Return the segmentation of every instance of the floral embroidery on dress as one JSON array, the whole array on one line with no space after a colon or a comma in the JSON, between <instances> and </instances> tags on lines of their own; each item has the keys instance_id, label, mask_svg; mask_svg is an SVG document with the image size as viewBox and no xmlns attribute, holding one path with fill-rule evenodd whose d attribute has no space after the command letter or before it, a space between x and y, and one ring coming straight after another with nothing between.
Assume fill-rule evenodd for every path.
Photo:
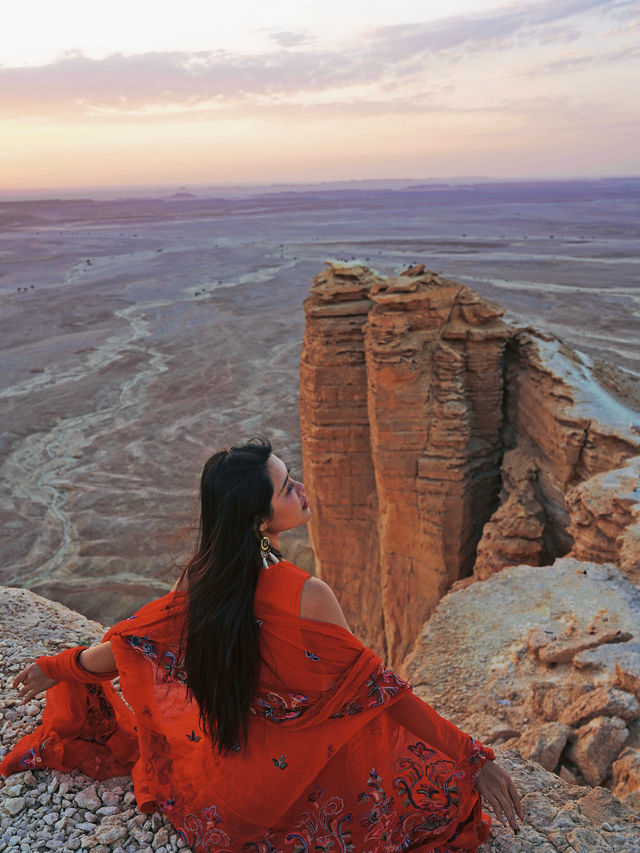
<instances>
[{"instance_id":1,"label":"floral embroidery on dress","mask_svg":"<svg viewBox=\"0 0 640 853\"><path fill-rule=\"evenodd\" d=\"M148 660L156 660L158 656L157 648L154 642L148 637L141 637L133 635L127 635L124 638L131 647L141 652Z\"/></svg>"},{"instance_id":2,"label":"floral embroidery on dress","mask_svg":"<svg viewBox=\"0 0 640 853\"><path fill-rule=\"evenodd\" d=\"M186 684L186 670L184 666L184 658L178 659L176 653L178 647L174 645L169 649L165 651L160 660L158 666L158 672L162 669L164 674L158 679L162 683L166 683L173 680L177 680L184 685ZM144 657L151 661L159 661L159 656L158 647L148 636L142 637L131 635L126 635L125 639L132 648L142 653Z\"/></svg>"},{"instance_id":3,"label":"floral embroidery on dress","mask_svg":"<svg viewBox=\"0 0 640 853\"><path fill-rule=\"evenodd\" d=\"M366 682L367 690L367 697L374 697L372 701L368 703L367 707L372 708L380 706L393 697L401 690L409 687L408 683L403 680L392 670L381 664L372 672ZM352 697L339 708L330 718L336 719L357 714L364 710L364 705L360 697Z\"/></svg>"},{"instance_id":4,"label":"floral embroidery on dress","mask_svg":"<svg viewBox=\"0 0 640 853\"><path fill-rule=\"evenodd\" d=\"M401 690L409 687L409 684L398 676L394 671L386 667L381 663L378 667L369 677L367 684L369 690L367 695L375 697L373 702L369 703L369 708L376 707L383 704L387 700L393 697Z\"/></svg>"},{"instance_id":5,"label":"floral embroidery on dress","mask_svg":"<svg viewBox=\"0 0 640 853\"><path fill-rule=\"evenodd\" d=\"M353 821L353 815L345 810L344 800L337 795L324 800L325 789L317 786L307 798L311 805L310 809L297 815L295 829L286 835L285 841L293 847L293 853L311 853L311 851L334 851L342 853L353 853L354 847L348 825Z\"/></svg>"},{"instance_id":6,"label":"floral embroidery on dress","mask_svg":"<svg viewBox=\"0 0 640 853\"><path fill-rule=\"evenodd\" d=\"M35 749L31 747L28 752L23 755L20 760L20 764L26 769L34 769L42 762L42 758L37 754ZM39 749L39 751L42 751L42 745Z\"/></svg>"},{"instance_id":7,"label":"floral embroidery on dress","mask_svg":"<svg viewBox=\"0 0 640 853\"><path fill-rule=\"evenodd\" d=\"M282 695L272 691L255 694L250 707L250 713L260 715L275 722L282 722L299 718L310 706L307 697L299 693L290 693Z\"/></svg>"},{"instance_id":8,"label":"floral embroidery on dress","mask_svg":"<svg viewBox=\"0 0 640 853\"><path fill-rule=\"evenodd\" d=\"M179 660L173 651L167 650L164 654L161 664L162 668L165 670L165 674L161 680L163 684L171 680L176 680L185 686L187 679L186 669L184 665L184 657Z\"/></svg>"},{"instance_id":9,"label":"floral embroidery on dress","mask_svg":"<svg viewBox=\"0 0 640 853\"><path fill-rule=\"evenodd\" d=\"M205 850L209 853L232 853L230 847L231 843L229 835L222 828L222 819L219 815L215 804L202 809L203 819L194 814L187 814L183 821L182 827L177 827L179 834L190 847Z\"/></svg>"},{"instance_id":10,"label":"floral embroidery on dress","mask_svg":"<svg viewBox=\"0 0 640 853\"><path fill-rule=\"evenodd\" d=\"M171 782L174 765L172 748L166 736L154 730L149 731L148 749L146 751L146 757L145 772L149 779L156 778L161 784L165 785Z\"/></svg>"},{"instance_id":11,"label":"floral embroidery on dress","mask_svg":"<svg viewBox=\"0 0 640 853\"><path fill-rule=\"evenodd\" d=\"M358 800L372 805L360 821L367 830L365 840L378 842L376 849L401 850L442 832L458 820L458 779L464 776L463 771L455 771L455 763L447 759L437 758L434 762L429 760L438 753L421 742L408 746L412 756L404 755L395 761L395 769L400 774L393 779L393 787L401 794L405 811L398 813L393 796L387 795L381 778L373 767L367 782L368 790L359 794Z\"/></svg>"},{"instance_id":12,"label":"floral embroidery on dress","mask_svg":"<svg viewBox=\"0 0 640 853\"><path fill-rule=\"evenodd\" d=\"M86 684L86 720L89 736L85 735L82 739L101 744L106 744L118 728L118 724L113 706L107 697L102 686L98 684Z\"/></svg>"},{"instance_id":13,"label":"floral embroidery on dress","mask_svg":"<svg viewBox=\"0 0 640 853\"><path fill-rule=\"evenodd\" d=\"M331 719L336 719L357 714L363 710L363 706L358 699L352 698L347 701L338 711L331 715Z\"/></svg>"}]
</instances>

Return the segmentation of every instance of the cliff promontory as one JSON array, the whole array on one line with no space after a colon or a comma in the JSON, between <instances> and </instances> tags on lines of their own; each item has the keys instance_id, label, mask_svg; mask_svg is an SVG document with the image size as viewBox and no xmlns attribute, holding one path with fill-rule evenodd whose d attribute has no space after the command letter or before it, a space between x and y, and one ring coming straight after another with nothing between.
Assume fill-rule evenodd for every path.
<instances>
[{"instance_id":1,"label":"cliff promontory","mask_svg":"<svg viewBox=\"0 0 640 853\"><path fill-rule=\"evenodd\" d=\"M396 277L382 278L361 265L331 265L317 277L305 303L306 325L300 369L300 404L305 480L316 511L310 526L318 573L335 588L356 632L394 664L402 662L439 600L456 581L483 580L506 567L524 563L540 567L568 554L585 559L596 538L602 560L615 559L630 576L637 572L640 534L631 460L640 453L640 415L616 398L615 378L602 385L591 362L551 336L505 321L502 309L482 299L467 287L416 266ZM610 483L608 500L601 493L600 482ZM619 497L618 482L624 480L623 497Z\"/></svg>"}]
</instances>

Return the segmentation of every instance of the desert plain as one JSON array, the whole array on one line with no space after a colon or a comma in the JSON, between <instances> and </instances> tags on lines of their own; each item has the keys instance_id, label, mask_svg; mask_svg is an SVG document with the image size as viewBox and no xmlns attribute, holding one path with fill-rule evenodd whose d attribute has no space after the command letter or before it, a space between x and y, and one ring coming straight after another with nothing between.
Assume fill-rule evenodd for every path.
<instances>
[{"instance_id":1,"label":"desert plain","mask_svg":"<svg viewBox=\"0 0 640 853\"><path fill-rule=\"evenodd\" d=\"M115 198L0 201L0 511L2 518L0 584L25 587L109 625L131 614L140 604L170 589L194 542L198 478L203 463L213 450L255 435L267 435L294 473L302 474L298 410L298 367L304 325L303 298L326 261L359 261L389 276L417 262L463 283L505 307L510 320L551 332L594 360L597 370L617 370L618 385L637 401L640 354L638 346L640 291L640 179L575 182L415 184L402 188L271 190L253 187L227 194L218 189ZM289 534L284 551L308 567L313 563L303 530Z\"/></svg>"}]
</instances>

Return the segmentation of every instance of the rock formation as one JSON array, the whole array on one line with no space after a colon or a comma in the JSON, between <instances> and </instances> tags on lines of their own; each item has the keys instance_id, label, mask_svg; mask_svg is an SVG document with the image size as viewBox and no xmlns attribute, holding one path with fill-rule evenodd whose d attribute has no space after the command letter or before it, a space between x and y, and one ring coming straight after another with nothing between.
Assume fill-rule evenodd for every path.
<instances>
[{"instance_id":1,"label":"rock formation","mask_svg":"<svg viewBox=\"0 0 640 853\"><path fill-rule=\"evenodd\" d=\"M634 638L640 637L640 591L615 567L560 558L551 566L509 568L484 581L448 593L433 612L403 668L420 695L483 742L514 747L527 758L575 783L606 786L633 808L638 804L637 782L640 758L640 647Z\"/></svg>"},{"instance_id":2,"label":"rock formation","mask_svg":"<svg viewBox=\"0 0 640 853\"><path fill-rule=\"evenodd\" d=\"M71 851L90 848L96 853L165 853L189 849L162 814L145 815L137 811L130 777L118 777L97 782L78 772L63 773L56 770L31 770L6 778L0 777L0 849L41 849ZM523 759L516 751L497 746L497 758L509 772L522 796L525 818L518 838L496 821L482 853L493 853L583 850L593 853L615 853L640 849L640 833L630 810L606 789L571 785L531 761ZM56 653L66 646L96 642L105 629L63 606L25 590L0 587L0 644L5 678L0 683L0 729L2 736L1 757L19 737L36 726L45 699L38 698L23 706L9 686L14 675L40 653ZM616 762L618 784L627 787L637 781L639 762L637 754L627 749ZM430 671L440 677L451 659L444 641L436 651L439 663ZM465 602L486 584L475 584L471 589L449 595L444 599ZM504 584L502 575L487 582L486 586ZM611 709L621 714L621 706L614 695ZM452 680L447 695L455 692ZM535 576L528 570L525 577L531 579ZM433 619L440 619L440 607Z\"/></svg>"},{"instance_id":3,"label":"rock formation","mask_svg":"<svg viewBox=\"0 0 640 853\"><path fill-rule=\"evenodd\" d=\"M590 362L547 334L505 323L502 311L462 285L416 267L385 280L360 265L330 265L317 278L305 303L306 326L301 363L300 404L305 477L314 510L310 531L319 574L335 586L353 629L392 663L400 663L440 598L457 581L467 578L485 579L506 567L523 563L545 565L576 548L576 556L587 556L595 529L603 530L602 559L616 558L631 575L638 567L640 529L633 496L622 505L617 498L615 520L605 506L587 498L588 481L626 464L640 452L640 416L594 380Z\"/></svg>"},{"instance_id":4,"label":"rock formation","mask_svg":"<svg viewBox=\"0 0 640 853\"><path fill-rule=\"evenodd\" d=\"M591 477L569 491L566 497L570 515L569 532L574 540L571 555L579 559L591 559L600 562L610 561L616 563L636 584L640 586L640 457L634 457L625 467L606 471Z\"/></svg>"},{"instance_id":5,"label":"rock formation","mask_svg":"<svg viewBox=\"0 0 640 853\"><path fill-rule=\"evenodd\" d=\"M329 577L339 599L359 602L350 615L353 630L361 636L380 638L383 631L382 605L380 595L379 541L376 534L378 503L371 454L363 328L373 304L368 298L369 287L382 280L362 267L334 267L325 277L319 276L311 296L305 304L308 329L300 361L300 384L305 390L300 396L301 420L306 454L304 470L305 485L309 496L322 496L322 500L312 500L314 524L310 526L310 540L323 576Z\"/></svg>"},{"instance_id":6,"label":"rock formation","mask_svg":"<svg viewBox=\"0 0 640 853\"><path fill-rule=\"evenodd\" d=\"M527 329L518 332L505 350L505 410L503 478L499 508L486 526L480 543L474 573L482 579L506 566L524 562L542 566L571 551L578 524L579 499L575 493L579 484L618 467L640 450L640 414L622 404L594 379L589 359L570 350L556 339ZM604 562L618 556L612 547L597 553L583 547L571 552L581 558ZM630 512L619 524L619 536L632 517Z\"/></svg>"}]
</instances>

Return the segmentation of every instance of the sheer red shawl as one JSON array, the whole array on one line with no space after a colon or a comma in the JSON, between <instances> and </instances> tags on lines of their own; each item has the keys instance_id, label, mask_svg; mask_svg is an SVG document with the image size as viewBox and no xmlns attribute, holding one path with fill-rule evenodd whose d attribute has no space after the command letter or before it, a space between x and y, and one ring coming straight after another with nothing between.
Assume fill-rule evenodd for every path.
<instances>
[{"instance_id":1,"label":"sheer red shawl","mask_svg":"<svg viewBox=\"0 0 640 853\"><path fill-rule=\"evenodd\" d=\"M198 708L186 693L184 671L176 653L188 602L185 593L171 593L144 606L137 614L109 629L102 641L111 640L126 705L110 683L64 681L49 690L41 725L18 743L0 765L4 776L31 767L77 768L98 779L131 773L139 809L163 812L197 853L251 850L268 853L318 850L378 853L414 849L437 851L472 851L487 837L490 820L482 814L474 783L484 761L494 754L445 720L411 693L410 687L344 628L298 617L299 600L306 573L284 560L263 573L256 595L255 615L260 627L263 667L251 710L247 743L222 756L215 752L198 724Z\"/></svg>"}]
</instances>

